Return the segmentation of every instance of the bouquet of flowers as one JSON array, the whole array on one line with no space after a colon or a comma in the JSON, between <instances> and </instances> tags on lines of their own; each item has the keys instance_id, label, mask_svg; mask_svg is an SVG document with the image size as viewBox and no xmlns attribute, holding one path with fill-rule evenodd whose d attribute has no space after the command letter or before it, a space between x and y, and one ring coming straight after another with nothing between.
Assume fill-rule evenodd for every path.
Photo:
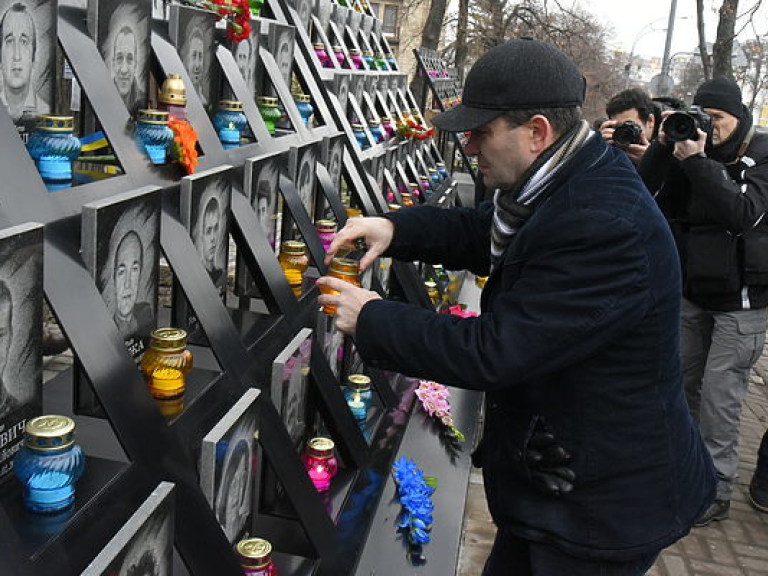
<instances>
[{"instance_id":1,"label":"bouquet of flowers","mask_svg":"<svg viewBox=\"0 0 768 576\"><path fill-rule=\"evenodd\" d=\"M224 19L227 25L226 29L228 38L234 42L239 42L250 37L251 31L251 15L257 16L264 0L177 0L180 4L204 10L216 15L218 20Z\"/></svg>"},{"instance_id":2,"label":"bouquet of flowers","mask_svg":"<svg viewBox=\"0 0 768 576\"><path fill-rule=\"evenodd\" d=\"M454 425L449 401L450 393L446 387L433 381L420 380L419 385L415 393L421 402L423 408L430 417L436 418L446 427L449 436L459 442L465 442L465 437Z\"/></svg>"},{"instance_id":3,"label":"bouquet of flowers","mask_svg":"<svg viewBox=\"0 0 768 576\"><path fill-rule=\"evenodd\" d=\"M169 121L169 126L174 133L174 137L171 148L171 157L178 162L184 167L187 174L193 174L198 162L198 157L196 145L198 140L197 134L189 122L183 119L178 119L174 118Z\"/></svg>"},{"instance_id":4,"label":"bouquet of flowers","mask_svg":"<svg viewBox=\"0 0 768 576\"><path fill-rule=\"evenodd\" d=\"M430 128L428 129L414 120L411 116L407 116L404 122L400 121L396 121L396 133L399 137L420 140L424 140L434 135L434 129Z\"/></svg>"},{"instance_id":5,"label":"bouquet of flowers","mask_svg":"<svg viewBox=\"0 0 768 576\"><path fill-rule=\"evenodd\" d=\"M397 527L406 534L406 538L409 545L418 547L429 542L433 520L432 513L434 506L431 500L431 496L437 486L437 479L432 477L426 477L413 461L401 456L393 464L392 469L402 509L397 521Z\"/></svg>"}]
</instances>

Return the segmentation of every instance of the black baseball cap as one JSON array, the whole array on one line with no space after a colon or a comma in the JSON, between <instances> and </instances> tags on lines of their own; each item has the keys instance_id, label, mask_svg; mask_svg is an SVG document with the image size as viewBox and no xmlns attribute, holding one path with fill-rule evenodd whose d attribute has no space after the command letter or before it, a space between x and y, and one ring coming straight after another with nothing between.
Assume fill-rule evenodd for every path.
<instances>
[{"instance_id":1,"label":"black baseball cap","mask_svg":"<svg viewBox=\"0 0 768 576\"><path fill-rule=\"evenodd\" d=\"M577 107L583 104L586 86L586 81L573 61L562 52L547 43L529 38L512 40L493 48L481 57L470 69L463 90L462 103L434 117L431 123L443 130L453 132L469 131L483 125L508 111L519 109Z\"/></svg>"}]
</instances>

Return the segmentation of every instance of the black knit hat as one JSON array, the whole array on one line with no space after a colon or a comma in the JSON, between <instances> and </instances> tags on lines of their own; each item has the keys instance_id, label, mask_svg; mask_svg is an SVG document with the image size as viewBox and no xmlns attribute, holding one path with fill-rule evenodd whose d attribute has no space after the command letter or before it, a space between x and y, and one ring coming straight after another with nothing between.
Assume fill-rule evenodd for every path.
<instances>
[{"instance_id":1,"label":"black knit hat","mask_svg":"<svg viewBox=\"0 0 768 576\"><path fill-rule=\"evenodd\" d=\"M581 106L584 99L586 82L576 66L566 55L547 43L526 38L511 40L490 50L475 63L469 72L463 90L462 103L434 117L432 121L438 128L453 132L469 131L483 125L508 111L517 109L569 107Z\"/></svg>"},{"instance_id":2,"label":"black knit hat","mask_svg":"<svg viewBox=\"0 0 768 576\"><path fill-rule=\"evenodd\" d=\"M738 118L741 117L743 108L741 91L738 85L732 80L724 77L720 77L704 82L698 89L694 97L693 104L697 105L703 108L712 108L724 111Z\"/></svg>"}]
</instances>

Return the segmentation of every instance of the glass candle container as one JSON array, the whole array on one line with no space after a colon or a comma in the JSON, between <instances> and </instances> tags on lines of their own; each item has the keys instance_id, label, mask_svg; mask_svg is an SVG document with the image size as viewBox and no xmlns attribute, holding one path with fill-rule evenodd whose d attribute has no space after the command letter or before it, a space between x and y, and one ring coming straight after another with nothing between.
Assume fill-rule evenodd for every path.
<instances>
[{"instance_id":1,"label":"glass candle container","mask_svg":"<svg viewBox=\"0 0 768 576\"><path fill-rule=\"evenodd\" d=\"M438 173L436 168L430 167L428 169L428 176L431 183L432 187L436 187L439 183L440 181L440 177Z\"/></svg>"},{"instance_id":2,"label":"glass candle container","mask_svg":"<svg viewBox=\"0 0 768 576\"><path fill-rule=\"evenodd\" d=\"M354 207L347 206L346 208L345 206L345 212L348 218L358 217L362 217L363 215L362 210L358 208Z\"/></svg>"},{"instance_id":3,"label":"glass candle container","mask_svg":"<svg viewBox=\"0 0 768 576\"><path fill-rule=\"evenodd\" d=\"M277 576L278 572L271 558L272 547L270 542L261 538L249 538L239 541L236 547L237 555L246 576Z\"/></svg>"},{"instance_id":4,"label":"glass candle container","mask_svg":"<svg viewBox=\"0 0 768 576\"><path fill-rule=\"evenodd\" d=\"M311 96L304 94L293 94L293 98L300 115L306 127L309 125L309 121L314 112L314 109L311 103Z\"/></svg>"},{"instance_id":5,"label":"glass candle container","mask_svg":"<svg viewBox=\"0 0 768 576\"><path fill-rule=\"evenodd\" d=\"M475 279L475 283L478 288L484 288L488 278L487 276L476 276Z\"/></svg>"},{"instance_id":6,"label":"glass candle container","mask_svg":"<svg viewBox=\"0 0 768 576\"><path fill-rule=\"evenodd\" d=\"M363 374L350 374L347 379L347 383L343 391L344 396L347 403L354 418L359 421L365 421L367 416L368 409L370 408L372 401L371 378Z\"/></svg>"},{"instance_id":7,"label":"glass candle container","mask_svg":"<svg viewBox=\"0 0 768 576\"><path fill-rule=\"evenodd\" d=\"M406 193L401 193L402 203L402 207L406 208L409 207L413 207L414 203L413 198L411 193L405 192Z\"/></svg>"},{"instance_id":8,"label":"glass candle container","mask_svg":"<svg viewBox=\"0 0 768 576\"><path fill-rule=\"evenodd\" d=\"M359 279L359 261L351 259L339 257L334 257L331 262L328 272L328 276L340 279L353 285L358 287L362 286ZM330 316L334 316L336 312L336 307L332 305L324 305L322 309L324 313ZM338 292L325 286L320 286L321 293L326 294L338 294Z\"/></svg>"},{"instance_id":9,"label":"glass candle container","mask_svg":"<svg viewBox=\"0 0 768 576\"><path fill-rule=\"evenodd\" d=\"M360 50L356 48L351 48L349 51L350 58L353 69L364 69L363 58Z\"/></svg>"},{"instance_id":10,"label":"glass candle container","mask_svg":"<svg viewBox=\"0 0 768 576\"><path fill-rule=\"evenodd\" d=\"M422 174L423 175L419 175L419 188L423 195L422 197L426 197L430 194L431 190L431 182L427 176Z\"/></svg>"},{"instance_id":11,"label":"glass candle container","mask_svg":"<svg viewBox=\"0 0 768 576\"><path fill-rule=\"evenodd\" d=\"M392 211L396 211L401 209L402 208L399 204L395 203L389 203L388 206L389 210Z\"/></svg>"},{"instance_id":12,"label":"glass candle container","mask_svg":"<svg viewBox=\"0 0 768 576\"><path fill-rule=\"evenodd\" d=\"M438 162L436 163L437 171L441 179L445 179L448 176L445 164L444 162Z\"/></svg>"},{"instance_id":13,"label":"glass candle container","mask_svg":"<svg viewBox=\"0 0 768 576\"><path fill-rule=\"evenodd\" d=\"M45 415L31 419L26 423L24 433L24 443L14 459L14 473L23 485L24 506L31 512L39 514L54 514L73 506L75 495L75 483L81 476L85 467L84 455L80 447L74 443L75 423L70 417L56 415Z\"/></svg>"},{"instance_id":14,"label":"glass candle container","mask_svg":"<svg viewBox=\"0 0 768 576\"><path fill-rule=\"evenodd\" d=\"M193 366L192 353L186 349L187 341L187 334L185 330L171 327L155 329L151 334L149 347L142 357L140 366L152 396L159 400L169 400L182 396L185 390L185 378Z\"/></svg>"},{"instance_id":15,"label":"glass candle container","mask_svg":"<svg viewBox=\"0 0 768 576\"><path fill-rule=\"evenodd\" d=\"M134 135L139 148L148 155L152 163L159 166L166 162L168 149L172 142L174 136L173 132L168 126L169 116L168 112L150 109L143 109L138 111Z\"/></svg>"},{"instance_id":16,"label":"glass candle container","mask_svg":"<svg viewBox=\"0 0 768 576\"><path fill-rule=\"evenodd\" d=\"M315 224L318 236L325 251L327 252L337 232L337 224L332 220L318 220Z\"/></svg>"},{"instance_id":17,"label":"glass candle container","mask_svg":"<svg viewBox=\"0 0 768 576\"><path fill-rule=\"evenodd\" d=\"M378 52L375 56L375 64L376 68L380 71L385 71L389 69L387 61L383 52Z\"/></svg>"},{"instance_id":18,"label":"glass candle container","mask_svg":"<svg viewBox=\"0 0 768 576\"><path fill-rule=\"evenodd\" d=\"M362 124L355 123L350 125L356 140L361 149L364 150L369 147L368 139Z\"/></svg>"},{"instance_id":19,"label":"glass candle container","mask_svg":"<svg viewBox=\"0 0 768 576\"><path fill-rule=\"evenodd\" d=\"M425 281L424 284L426 288L427 294L432 304L436 306L440 300L440 295L437 286L436 282L432 281Z\"/></svg>"},{"instance_id":20,"label":"glass candle container","mask_svg":"<svg viewBox=\"0 0 768 576\"><path fill-rule=\"evenodd\" d=\"M380 121L376 119L370 119L368 122L370 130L377 144L382 143L387 139L385 133L381 127Z\"/></svg>"},{"instance_id":21,"label":"glass candle container","mask_svg":"<svg viewBox=\"0 0 768 576\"><path fill-rule=\"evenodd\" d=\"M282 114L278 107L278 99L273 97L263 96L257 96L257 105L261 116L265 124L270 135L274 135L276 122L277 122L282 118Z\"/></svg>"},{"instance_id":22,"label":"glass candle container","mask_svg":"<svg viewBox=\"0 0 768 576\"><path fill-rule=\"evenodd\" d=\"M335 476L338 470L338 463L334 453L334 443L331 439L322 437L317 437L308 441L304 452L302 455L302 460L309 476L318 492L323 493L329 490L332 478Z\"/></svg>"},{"instance_id":23,"label":"glass candle container","mask_svg":"<svg viewBox=\"0 0 768 576\"><path fill-rule=\"evenodd\" d=\"M391 117L385 116L380 119L382 129L384 130L386 139L390 139L394 136L396 129Z\"/></svg>"},{"instance_id":24,"label":"glass candle container","mask_svg":"<svg viewBox=\"0 0 768 576\"><path fill-rule=\"evenodd\" d=\"M259 17L261 8L262 8L264 0L250 0L251 18L255 18Z\"/></svg>"},{"instance_id":25,"label":"glass candle container","mask_svg":"<svg viewBox=\"0 0 768 576\"><path fill-rule=\"evenodd\" d=\"M221 100L217 111L213 119L213 124L216 129L218 137L225 150L240 147L242 132L246 129L247 121L245 114L243 112L243 106L242 102L230 100Z\"/></svg>"},{"instance_id":26,"label":"glass candle container","mask_svg":"<svg viewBox=\"0 0 768 576\"><path fill-rule=\"evenodd\" d=\"M397 64L393 54L390 52L386 54L386 60L388 65L391 70L397 70Z\"/></svg>"},{"instance_id":27,"label":"glass candle container","mask_svg":"<svg viewBox=\"0 0 768 576\"><path fill-rule=\"evenodd\" d=\"M422 199L421 185L420 183L409 183L410 192L415 199Z\"/></svg>"},{"instance_id":28,"label":"glass candle container","mask_svg":"<svg viewBox=\"0 0 768 576\"><path fill-rule=\"evenodd\" d=\"M341 46L333 46L332 50L337 61L339 65L339 67L344 68L348 67L345 54Z\"/></svg>"},{"instance_id":29,"label":"glass candle container","mask_svg":"<svg viewBox=\"0 0 768 576\"><path fill-rule=\"evenodd\" d=\"M367 65L370 70L376 70L376 64L373 55L372 51L364 50L362 53L363 59Z\"/></svg>"},{"instance_id":30,"label":"glass candle container","mask_svg":"<svg viewBox=\"0 0 768 576\"><path fill-rule=\"evenodd\" d=\"M161 86L158 96L158 104L161 109L168 112L171 118L182 119L186 119L186 106L187 102L185 84L180 74L168 74Z\"/></svg>"},{"instance_id":31,"label":"glass candle container","mask_svg":"<svg viewBox=\"0 0 768 576\"><path fill-rule=\"evenodd\" d=\"M35 161L38 170L46 186L50 183L57 189L71 183L72 175L72 163L79 155L81 151L81 144L79 139L73 135L73 116L56 116L44 115L38 117L37 126L30 136L26 144L29 154Z\"/></svg>"},{"instance_id":32,"label":"glass candle container","mask_svg":"<svg viewBox=\"0 0 768 576\"><path fill-rule=\"evenodd\" d=\"M327 68L334 68L333 63L327 51L326 50L325 45L321 42L313 43L313 49L322 67Z\"/></svg>"},{"instance_id":33,"label":"glass candle container","mask_svg":"<svg viewBox=\"0 0 768 576\"><path fill-rule=\"evenodd\" d=\"M308 267L308 258L306 254L306 247L305 242L293 240L282 242L280 252L278 256L278 260L283 271L294 294L297 298L301 296L304 275Z\"/></svg>"}]
</instances>

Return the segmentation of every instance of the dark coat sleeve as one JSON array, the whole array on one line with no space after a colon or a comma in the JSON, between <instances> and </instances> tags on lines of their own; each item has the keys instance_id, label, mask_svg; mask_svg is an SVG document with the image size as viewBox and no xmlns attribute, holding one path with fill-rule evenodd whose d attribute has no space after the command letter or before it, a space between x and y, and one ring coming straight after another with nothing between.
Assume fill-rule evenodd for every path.
<instances>
[{"instance_id":1,"label":"dark coat sleeve","mask_svg":"<svg viewBox=\"0 0 768 576\"><path fill-rule=\"evenodd\" d=\"M681 165L691 185L691 191L696 197L696 204L710 218L716 223L737 234L751 229L768 209L768 156L763 158L758 163L744 170L744 183L739 184L730 176L722 163L711 159L698 156L692 156L682 161Z\"/></svg>"},{"instance_id":2,"label":"dark coat sleeve","mask_svg":"<svg viewBox=\"0 0 768 576\"><path fill-rule=\"evenodd\" d=\"M488 202L480 205L477 209L461 208L444 209L431 206L421 206L402 210L385 215L394 223L395 231L392 243L385 255L404 261L418 260L428 263L443 264L446 269L455 270L467 269L478 275L487 275L490 264L490 228L494 205Z\"/></svg>"},{"instance_id":3,"label":"dark coat sleeve","mask_svg":"<svg viewBox=\"0 0 768 576\"><path fill-rule=\"evenodd\" d=\"M494 391L546 376L573 365L594 354L620 335L632 329L647 312L651 304L648 283L648 256L634 223L601 210L571 208L561 215L553 225L538 221L534 231L530 221L520 233L496 280L489 306L479 317L465 319L439 314L402 303L379 300L371 301L364 306L358 319L356 341L359 352L370 365L465 388Z\"/></svg>"}]
</instances>

